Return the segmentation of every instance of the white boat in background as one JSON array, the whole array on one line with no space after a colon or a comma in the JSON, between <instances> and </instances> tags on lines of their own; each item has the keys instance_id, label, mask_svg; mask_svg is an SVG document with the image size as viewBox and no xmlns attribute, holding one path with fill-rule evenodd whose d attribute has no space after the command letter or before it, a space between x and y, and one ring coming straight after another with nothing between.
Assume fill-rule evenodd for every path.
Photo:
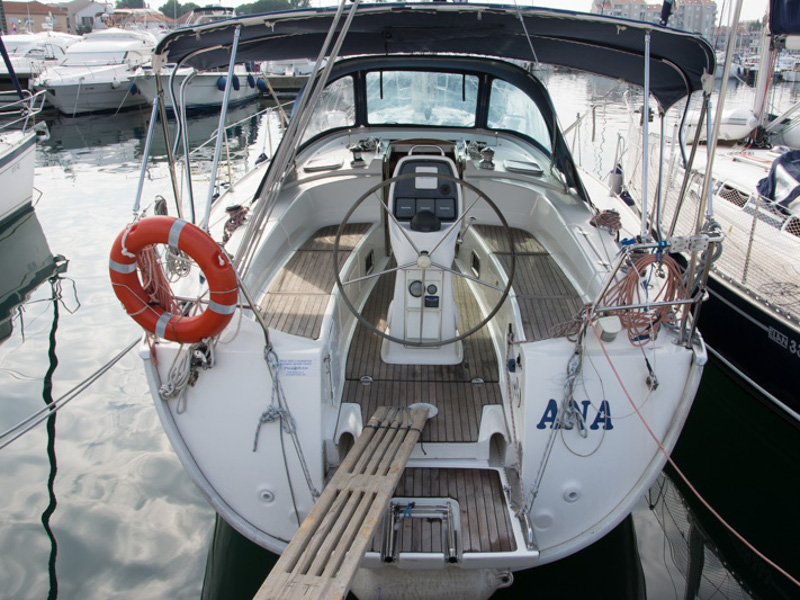
<instances>
[{"instance_id":1,"label":"white boat in background","mask_svg":"<svg viewBox=\"0 0 800 600\"><path fill-rule=\"evenodd\" d=\"M27 90L30 79L40 74L46 66L56 64L63 59L66 49L81 39L80 36L48 31L37 33L29 33L3 36L3 42L9 55L14 73L23 90ZM4 61L0 61L0 91L10 91L14 89L10 73Z\"/></svg>"},{"instance_id":2,"label":"white boat in background","mask_svg":"<svg viewBox=\"0 0 800 600\"><path fill-rule=\"evenodd\" d=\"M231 18L236 17L234 7L225 7L218 5L210 5L203 7L196 7L192 9L184 20L180 23L180 27L195 26Z\"/></svg>"},{"instance_id":3,"label":"white boat in background","mask_svg":"<svg viewBox=\"0 0 800 600\"><path fill-rule=\"evenodd\" d=\"M34 192L35 145L37 133L35 126L35 117L41 112L44 102L44 93L33 95L26 91L21 100L16 92L0 92L0 191L0 226L31 206Z\"/></svg>"},{"instance_id":4,"label":"white boat in background","mask_svg":"<svg viewBox=\"0 0 800 600\"><path fill-rule=\"evenodd\" d=\"M758 119L755 115L752 110L741 107L735 109L724 111L721 118L718 139L724 141L740 141L745 139L749 136L754 133L759 123ZM690 140L695 138L697 125L699 118L699 112L694 112L687 116L684 131L685 139ZM699 141L704 142L707 140L707 133L706 128L702 128L699 134Z\"/></svg>"},{"instance_id":5,"label":"white boat in background","mask_svg":"<svg viewBox=\"0 0 800 600\"><path fill-rule=\"evenodd\" d=\"M713 259L710 269L708 305L701 311L699 325L710 350L767 407L800 424L800 396L796 388L795 371L800 353L800 201L796 200L800 194L800 123L796 117L800 102L773 120L768 103L773 77L767 71L755 81L753 109L725 110L724 94L720 100L722 109L712 106L719 123L719 133L711 143L682 148L676 140L666 140L661 154L659 137L651 135L649 153L655 169L662 165L661 194L652 178L648 187L648 202L659 206L659 217L653 227L668 237L670 224L683 226L704 216L702 204L708 201L714 213L705 217L725 234L724 251ZM773 64L782 47L800 47L800 24L788 21L784 3L773 0L761 56L755 63ZM631 129L626 186L635 198L642 198L642 177L636 159L643 135L637 114L631 117ZM681 138L688 146L695 137L696 122ZM711 162L712 177L705 193L703 186ZM740 127L737 133L732 117L738 116ZM666 119L680 120L678 115L666 115ZM716 145L717 139L735 143ZM700 102L710 107L710 97Z\"/></svg>"},{"instance_id":6,"label":"white boat in background","mask_svg":"<svg viewBox=\"0 0 800 600\"><path fill-rule=\"evenodd\" d=\"M114 111L142 105L146 102L141 95L131 93L129 77L139 66L148 62L157 41L156 37L148 30L110 28L89 33L79 42L71 46L60 64L46 68L31 84L34 90L46 92L47 102L64 114L71 115L105 111Z\"/></svg>"},{"instance_id":7,"label":"white boat in background","mask_svg":"<svg viewBox=\"0 0 800 600\"><path fill-rule=\"evenodd\" d=\"M221 516L248 539L282 556L256 598L340 598L350 590L359 598L485 599L513 582L513 572L552 563L591 545L623 520L659 475L689 413L707 355L693 320L703 296L686 290L682 277L702 281L703 271L682 272L667 254L676 249L712 250L721 238L693 229L664 242L651 242L628 206L601 181L579 170L569 152L546 87L533 73L507 60L548 62L646 85L665 109L699 88L714 66L713 51L702 37L647 23L548 9L465 3L365 5L342 3L342 7L285 11L176 30L159 42L153 64L184 63L199 70L222 69L227 62L327 58L309 77L275 155L218 198L214 174L225 136L218 136L207 205L196 210L191 196L175 198L176 214L198 215L194 224L175 216L140 215L149 166L146 152L132 222L124 227L112 248L108 269L115 291L128 313L147 331L141 354L155 405L169 439L188 473ZM171 169L171 190L191 190L191 165ZM160 129L156 102L145 147ZM620 227L642 237L621 241Z\"/></svg>"},{"instance_id":8,"label":"white boat in background","mask_svg":"<svg viewBox=\"0 0 800 600\"><path fill-rule=\"evenodd\" d=\"M162 69L162 80L164 87L164 100L167 110L173 111L173 98L179 106L185 106L188 111L203 110L220 107L225 97L225 90L228 77L227 71L197 71L191 67L183 67L175 70L174 65L165 65ZM229 105L241 104L254 99L267 89L264 79L258 71L252 72L243 65L236 65L229 94ZM130 77L131 91L142 95L148 104L152 104L158 93L156 76L151 65L147 64L139 67Z\"/></svg>"},{"instance_id":9,"label":"white boat in background","mask_svg":"<svg viewBox=\"0 0 800 600\"><path fill-rule=\"evenodd\" d=\"M188 66L176 68L175 64L167 64L160 69L165 109L173 111L174 104L185 107L190 112L220 107L223 102L228 74L227 70L200 71ZM238 63L234 69L229 97L229 106L248 102L267 90L264 77L260 75L255 65L246 66ZM153 66L149 63L141 66L130 76L132 93L141 93L148 104L152 104L158 93L159 86ZM235 13L233 8L217 6L194 8L180 27L198 26L234 17Z\"/></svg>"}]
</instances>

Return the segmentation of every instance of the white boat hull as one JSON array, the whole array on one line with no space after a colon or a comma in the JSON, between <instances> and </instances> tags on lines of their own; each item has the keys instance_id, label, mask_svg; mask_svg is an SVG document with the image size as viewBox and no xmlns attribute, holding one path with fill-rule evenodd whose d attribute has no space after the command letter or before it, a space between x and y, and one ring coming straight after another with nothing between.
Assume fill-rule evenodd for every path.
<instances>
[{"instance_id":1,"label":"white boat hull","mask_svg":"<svg viewBox=\"0 0 800 600\"><path fill-rule=\"evenodd\" d=\"M355 13L349 56L333 62L299 99L278 149L258 186L231 184L228 193L210 197L202 230L173 217L147 217L122 231L112 247L109 272L117 294L131 316L152 334L139 352L163 427L185 469L219 515L250 541L282 556L260 593L267 598L314 586L321 594L350 588L363 600L383 589L393 598L471 598L483 600L512 581L512 572L552 563L586 548L621 523L661 472L689 413L707 359L704 343L692 325L700 295L685 289L684 278L702 280L704 274L690 264L687 275L669 255L673 247L715 246L722 237L705 234L658 241L622 238L637 235L640 218L600 180L584 180L569 151L544 83L518 64L474 56L476 38L499 24L517 24L518 11L443 4L442 8L380 7ZM302 32L316 32L334 13L300 11L267 23L246 20L242 55L304 56ZM179 31L162 42L162 62L218 70L230 32L222 26ZM155 243L176 248L196 260L189 269L163 254L165 274L184 307L154 302L137 275L135 253ZM647 48L611 27L602 38L642 57ZM698 37L687 51L708 72L712 61L708 44ZM408 54L414 28L430 27L424 55ZM668 105L679 100L671 83L650 90ZM559 26L589 27L589 22L559 14ZM504 60L529 49L527 34L512 53L502 49ZM534 10L529 16L539 28L556 24ZM568 35L565 66L574 65L573 37ZM398 27L398 47L384 27L390 22ZM690 91L701 83L678 77Z\"/></svg>"},{"instance_id":2,"label":"white boat hull","mask_svg":"<svg viewBox=\"0 0 800 600\"><path fill-rule=\"evenodd\" d=\"M221 106L224 98L227 73L196 73L184 89L184 105L189 109L207 109ZM246 102L257 97L260 93L257 83L257 74L249 74L245 72L237 72L235 76L239 82L231 87L229 98L230 105ZM131 81L148 105L152 105L157 93L155 75L148 69L131 76ZM173 109L172 97L169 92L170 78L166 73L162 78L164 89L165 107L169 110ZM174 87L176 98L181 92L181 86L186 77L179 74L174 80Z\"/></svg>"},{"instance_id":3,"label":"white boat hull","mask_svg":"<svg viewBox=\"0 0 800 600\"><path fill-rule=\"evenodd\" d=\"M36 133L32 131L22 132L14 131L0 133L0 189L4 190L0 197L0 224L5 222L31 205L33 194L33 182L35 162L35 149Z\"/></svg>"},{"instance_id":4,"label":"white boat hull","mask_svg":"<svg viewBox=\"0 0 800 600\"><path fill-rule=\"evenodd\" d=\"M145 105L145 100L142 95L131 94L127 78L127 71L123 71L120 75L107 79L86 80L72 83L50 81L44 85L36 85L34 89L45 89L47 102L64 114L72 116L85 113L114 111Z\"/></svg>"}]
</instances>

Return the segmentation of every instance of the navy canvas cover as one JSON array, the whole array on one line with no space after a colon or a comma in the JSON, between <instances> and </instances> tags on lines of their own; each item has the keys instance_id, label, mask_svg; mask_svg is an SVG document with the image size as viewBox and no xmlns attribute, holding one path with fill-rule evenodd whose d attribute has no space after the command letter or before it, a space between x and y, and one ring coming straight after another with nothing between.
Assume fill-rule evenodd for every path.
<instances>
[{"instance_id":1,"label":"navy canvas cover","mask_svg":"<svg viewBox=\"0 0 800 600\"><path fill-rule=\"evenodd\" d=\"M771 0L770 7L769 25L771 33L778 35L783 34L800 34L800 3L796 0Z\"/></svg>"},{"instance_id":2,"label":"navy canvas cover","mask_svg":"<svg viewBox=\"0 0 800 600\"><path fill-rule=\"evenodd\" d=\"M793 150L783 154L773 162L767 177L760 180L757 185L757 192L780 207L788 208L800 194L800 150Z\"/></svg>"},{"instance_id":3,"label":"navy canvas cover","mask_svg":"<svg viewBox=\"0 0 800 600\"><path fill-rule=\"evenodd\" d=\"M552 9L484 4L434 2L430 3L359 5L338 55L342 57L371 54L476 54L558 65L600 74L642 86L645 72L643 58L647 46L650 52L650 91L665 110L702 86L703 75L715 72L715 58L712 48L701 36L653 24L605 16ZM200 69L218 68L227 64L235 29L241 29L237 57L239 61L285 60L303 58L315 59L335 19L336 9L328 7L245 16L194 27L176 29L159 41L155 54L166 63L185 63Z\"/></svg>"}]
</instances>

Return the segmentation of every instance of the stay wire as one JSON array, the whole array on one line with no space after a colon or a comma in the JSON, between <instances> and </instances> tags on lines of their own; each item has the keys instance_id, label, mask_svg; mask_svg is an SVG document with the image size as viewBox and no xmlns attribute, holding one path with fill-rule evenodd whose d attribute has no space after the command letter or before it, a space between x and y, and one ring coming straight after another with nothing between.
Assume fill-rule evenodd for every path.
<instances>
[{"instance_id":1,"label":"stay wire","mask_svg":"<svg viewBox=\"0 0 800 600\"><path fill-rule=\"evenodd\" d=\"M59 398L31 415L13 427L0 434L0 451L46 420L53 414L87 389L94 383L139 343L141 338L137 338L91 375Z\"/></svg>"}]
</instances>

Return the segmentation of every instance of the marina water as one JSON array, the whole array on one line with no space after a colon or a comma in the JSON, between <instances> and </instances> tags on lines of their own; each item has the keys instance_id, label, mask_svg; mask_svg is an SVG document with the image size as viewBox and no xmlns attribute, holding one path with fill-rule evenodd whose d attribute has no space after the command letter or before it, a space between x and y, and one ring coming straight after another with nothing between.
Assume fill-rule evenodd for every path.
<instances>
[{"instance_id":1,"label":"marina water","mask_svg":"<svg viewBox=\"0 0 800 600\"><path fill-rule=\"evenodd\" d=\"M0 279L31 261L13 235L31 236L68 261L64 273L50 272L11 315L9 336L0 344L0 431L5 432L54 401L69 401L63 409L0 450L0 598L26 599L195 598L252 598L275 558L246 541L219 520L183 470L159 424L135 347L84 390L75 390L141 336L141 329L125 315L108 281L108 251L117 233L131 218L149 110L108 115L47 118L51 137L37 146L35 210L18 230L3 232ZM516 574L514 586L497 594L497 598L800 598L800 591L725 530L670 468L624 524L584 552L546 567ZM695 405L673 456L694 487L745 538L796 577L800 576L796 483L800 478L800 432L754 399L713 362L707 368ZM603 177L611 170L626 122L622 88L614 82L574 73L544 72L563 128L585 113L581 126L567 135L578 161ZM233 111L228 122L240 121L227 137L234 171L241 173L262 154L270 156L279 135L276 115L247 117L263 106L258 102ZM167 181L163 142L156 142L147 184ZM192 119L189 138L203 141L216 126L216 115ZM780 83L772 98L780 110L800 98L800 87ZM728 101L747 107L753 92L741 84L730 84ZM209 170L210 146L196 155L195 171ZM204 203L206 189L194 193Z\"/></svg>"}]
</instances>

